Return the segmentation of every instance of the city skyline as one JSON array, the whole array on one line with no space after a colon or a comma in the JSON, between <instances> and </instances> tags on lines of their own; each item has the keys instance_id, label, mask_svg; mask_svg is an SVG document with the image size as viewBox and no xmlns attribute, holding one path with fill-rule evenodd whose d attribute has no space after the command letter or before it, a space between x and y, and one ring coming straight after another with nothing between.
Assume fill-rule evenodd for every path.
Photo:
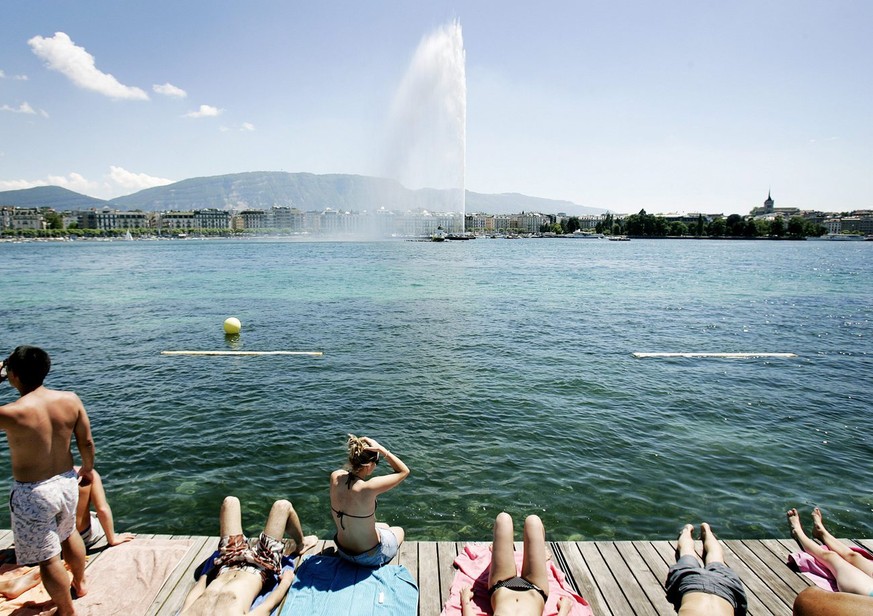
<instances>
[{"instance_id":1,"label":"city skyline","mask_svg":"<svg viewBox=\"0 0 873 616\"><path fill-rule=\"evenodd\" d=\"M391 102L420 40L456 18L463 28L467 82L466 189L482 193L519 193L621 212L662 213L700 211L746 214L771 192L778 205L827 212L870 208L873 201L873 132L869 104L873 89L866 66L872 48L863 27L873 16L873 7L862 3L733 3L729 6L621 2L608 5L562 2L536 9L522 3L479 2L459 10L446 2L307 5L192 1L182 4L159 1L146 6L127 1L88 8L56 1L15 4L0 29L0 191L54 184L104 200L187 178L264 170L385 176L384 134Z\"/></svg>"}]
</instances>

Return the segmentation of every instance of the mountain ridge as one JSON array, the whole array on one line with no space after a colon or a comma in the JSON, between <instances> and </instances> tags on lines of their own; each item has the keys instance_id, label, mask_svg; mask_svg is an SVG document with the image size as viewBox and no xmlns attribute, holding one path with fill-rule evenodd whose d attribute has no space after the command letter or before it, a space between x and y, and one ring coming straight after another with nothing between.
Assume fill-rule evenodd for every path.
<instances>
[{"instance_id":1,"label":"mountain ridge","mask_svg":"<svg viewBox=\"0 0 873 616\"><path fill-rule=\"evenodd\" d=\"M350 174L325 174L277 172L242 172L231 174L191 178L107 200L90 197L56 186L47 186L0 192L0 205L26 207L49 207L59 211L108 207L115 209L153 211L207 209L268 209L274 206L295 207L304 211L331 209L361 211L423 209L434 211L456 210L457 191L434 189L409 189L392 179ZM578 215L605 213L605 209L579 205L569 201L534 197L518 193L485 194L466 191L466 211L494 214L507 214L529 211Z\"/></svg>"}]
</instances>

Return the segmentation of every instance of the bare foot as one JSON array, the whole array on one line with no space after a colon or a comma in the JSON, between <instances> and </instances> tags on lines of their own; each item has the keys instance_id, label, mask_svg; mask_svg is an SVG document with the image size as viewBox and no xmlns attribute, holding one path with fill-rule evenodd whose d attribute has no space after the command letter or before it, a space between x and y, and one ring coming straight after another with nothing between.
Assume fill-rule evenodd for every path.
<instances>
[{"instance_id":1,"label":"bare foot","mask_svg":"<svg viewBox=\"0 0 873 616\"><path fill-rule=\"evenodd\" d=\"M134 539L136 535L132 533L123 533L116 534L112 542L107 542L110 547L119 545L123 543L128 542Z\"/></svg>"},{"instance_id":2,"label":"bare foot","mask_svg":"<svg viewBox=\"0 0 873 616\"><path fill-rule=\"evenodd\" d=\"M77 599L87 595L88 591L86 581L83 576L83 579L77 583L75 579L72 580L71 587Z\"/></svg>"},{"instance_id":3,"label":"bare foot","mask_svg":"<svg viewBox=\"0 0 873 616\"><path fill-rule=\"evenodd\" d=\"M813 522L814 522L812 534L813 536L821 541L824 541L824 536L827 531L824 526L821 511L819 507L815 507L812 513Z\"/></svg>"},{"instance_id":4,"label":"bare foot","mask_svg":"<svg viewBox=\"0 0 873 616\"><path fill-rule=\"evenodd\" d=\"M787 519L790 525L792 534L795 538L799 535L803 535L804 533L800 522L798 513L796 508L793 508L787 511Z\"/></svg>"},{"instance_id":5,"label":"bare foot","mask_svg":"<svg viewBox=\"0 0 873 616\"><path fill-rule=\"evenodd\" d=\"M288 539L288 546L290 550L288 553L289 556L301 556L310 550L316 547L318 540L317 536L313 535L303 536L303 544L298 546L293 539Z\"/></svg>"},{"instance_id":6,"label":"bare foot","mask_svg":"<svg viewBox=\"0 0 873 616\"><path fill-rule=\"evenodd\" d=\"M715 536L712 532L709 524L703 521L700 526L701 528L701 540L705 543L710 536Z\"/></svg>"},{"instance_id":7,"label":"bare foot","mask_svg":"<svg viewBox=\"0 0 873 616\"><path fill-rule=\"evenodd\" d=\"M39 584L40 580L40 573L38 567L33 567L23 575L19 576L8 581L0 582L0 594L9 599L15 599L23 593Z\"/></svg>"}]
</instances>

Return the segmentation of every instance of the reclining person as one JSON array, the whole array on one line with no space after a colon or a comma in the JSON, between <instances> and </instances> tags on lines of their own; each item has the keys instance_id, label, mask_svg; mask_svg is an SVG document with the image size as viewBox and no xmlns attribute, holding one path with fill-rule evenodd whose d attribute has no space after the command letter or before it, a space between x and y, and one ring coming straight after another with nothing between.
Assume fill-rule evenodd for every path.
<instances>
[{"instance_id":1,"label":"reclining person","mask_svg":"<svg viewBox=\"0 0 873 616\"><path fill-rule=\"evenodd\" d=\"M830 534L824 526L821 511L817 506L813 511L813 536L822 541L828 549L823 548L804 533L797 511L794 507L786 513L792 536L801 548L832 573L840 592L873 597L873 562L848 547Z\"/></svg>"},{"instance_id":2,"label":"reclining person","mask_svg":"<svg viewBox=\"0 0 873 616\"><path fill-rule=\"evenodd\" d=\"M493 534L492 557L489 572L488 586L493 613L521 616L542 616L549 593L549 586L545 540L545 530L541 519L533 514L525 519L523 535L523 557L521 575L517 571L514 550L514 535L513 520L509 514L502 511L495 520ZM461 589L461 604L462 616L470 616L476 613L472 602L473 592L468 586ZM565 616L571 612L573 602L562 596L558 604L558 616Z\"/></svg>"},{"instance_id":3,"label":"reclining person","mask_svg":"<svg viewBox=\"0 0 873 616\"><path fill-rule=\"evenodd\" d=\"M693 535L694 527L690 524L684 525L677 542L677 562L670 567L665 586L668 600L672 603L680 616L744 616L747 610L747 601L743 584L738 575L724 563L723 551L716 537L707 523L701 523L701 537L705 564L701 564L696 554Z\"/></svg>"},{"instance_id":4,"label":"reclining person","mask_svg":"<svg viewBox=\"0 0 873 616\"><path fill-rule=\"evenodd\" d=\"M185 600L180 616L268 616L282 600L293 582L294 575L292 571L281 572L281 562L284 546L282 538L286 532L294 542L294 553L302 553L315 545L317 539L313 536L304 537L299 518L288 500L278 500L273 504L263 531L260 535L255 547L251 549L243 534L240 503L236 497L228 496L223 501L220 514L220 531L219 556L215 559L213 568L200 578ZM263 602L254 609L250 607L271 577L279 578L276 586Z\"/></svg>"}]
</instances>

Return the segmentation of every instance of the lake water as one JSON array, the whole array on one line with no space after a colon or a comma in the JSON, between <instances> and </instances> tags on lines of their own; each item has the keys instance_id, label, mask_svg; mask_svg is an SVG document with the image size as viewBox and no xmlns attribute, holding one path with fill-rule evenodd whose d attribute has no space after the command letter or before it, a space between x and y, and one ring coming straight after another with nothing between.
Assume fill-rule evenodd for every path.
<instances>
[{"instance_id":1,"label":"lake water","mask_svg":"<svg viewBox=\"0 0 873 616\"><path fill-rule=\"evenodd\" d=\"M710 521L722 538L788 537L784 510L798 505L807 524L812 505L822 506L837 535L873 536L873 445L871 441L873 354L873 243L722 241L481 240L465 242L304 243L289 241L179 241L0 244L0 305L4 322L0 353L25 343L43 346L54 359L47 386L76 390L89 411L117 528L145 533L218 534L217 513L223 495L239 495L248 527L258 528L275 498L292 499L307 532L332 536L327 475L344 462L347 432L372 436L398 454L413 470L408 480L379 500L378 519L406 527L409 540L486 540L498 511L542 516L550 539L673 538L684 522ZM634 359L634 352L793 352L797 359ZM161 350L322 350L323 357L167 357ZM232 315L244 323L239 341L226 340L221 323ZM8 447L0 446L0 491L10 485ZM0 401L12 401L16 392L3 384ZM8 510L0 506L0 526L8 528Z\"/></svg>"}]
</instances>

